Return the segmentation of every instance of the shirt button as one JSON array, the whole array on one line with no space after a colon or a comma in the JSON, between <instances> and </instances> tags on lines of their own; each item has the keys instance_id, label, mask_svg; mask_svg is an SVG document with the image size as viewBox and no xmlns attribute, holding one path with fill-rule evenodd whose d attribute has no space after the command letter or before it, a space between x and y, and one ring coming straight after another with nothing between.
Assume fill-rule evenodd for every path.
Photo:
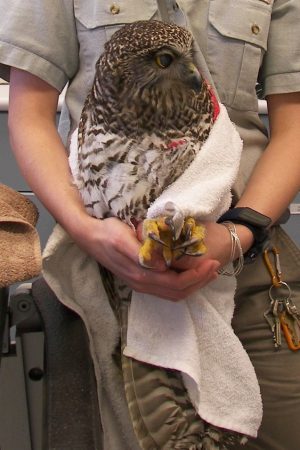
<instances>
[{"instance_id":1,"label":"shirt button","mask_svg":"<svg viewBox=\"0 0 300 450\"><path fill-rule=\"evenodd\" d=\"M112 4L110 8L111 13L114 15L119 14L120 10L120 7L116 4Z\"/></svg>"},{"instance_id":2,"label":"shirt button","mask_svg":"<svg viewBox=\"0 0 300 450\"><path fill-rule=\"evenodd\" d=\"M253 24L251 28L251 30L253 34L258 35L260 31L260 29L259 25L255 24Z\"/></svg>"}]
</instances>

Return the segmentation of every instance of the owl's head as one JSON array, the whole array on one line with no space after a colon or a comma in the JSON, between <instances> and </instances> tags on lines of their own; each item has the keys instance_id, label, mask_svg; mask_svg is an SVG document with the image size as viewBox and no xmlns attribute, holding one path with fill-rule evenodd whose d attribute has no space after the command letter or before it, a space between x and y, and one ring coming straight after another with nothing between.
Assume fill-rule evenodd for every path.
<instances>
[{"instance_id":1,"label":"owl's head","mask_svg":"<svg viewBox=\"0 0 300 450\"><path fill-rule=\"evenodd\" d=\"M146 89L151 89L155 87L156 91L181 90L192 89L199 92L201 85L201 77L193 62L193 37L189 31L177 25L158 21L139 21L126 25L118 30L106 44L104 53L100 58L97 65L98 71L114 84L116 89L120 91L124 88L128 96L128 90L140 91Z\"/></svg>"},{"instance_id":2,"label":"owl's head","mask_svg":"<svg viewBox=\"0 0 300 450\"><path fill-rule=\"evenodd\" d=\"M138 21L124 26L114 34L105 46L105 50L97 62L94 84L90 92L89 101L93 108L97 104L97 114L100 114L107 130L122 130L127 135L142 133L143 130L152 130L187 129L191 127L198 127L200 121L206 113L209 121L213 120L213 107L208 86L196 68L193 61L193 37L189 31L177 25L156 21Z\"/></svg>"}]
</instances>

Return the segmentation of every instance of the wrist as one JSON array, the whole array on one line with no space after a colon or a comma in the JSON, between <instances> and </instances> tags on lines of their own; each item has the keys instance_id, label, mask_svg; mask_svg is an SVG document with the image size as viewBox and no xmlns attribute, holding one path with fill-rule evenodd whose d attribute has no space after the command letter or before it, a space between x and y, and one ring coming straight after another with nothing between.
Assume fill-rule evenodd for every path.
<instances>
[{"instance_id":1,"label":"wrist","mask_svg":"<svg viewBox=\"0 0 300 450\"><path fill-rule=\"evenodd\" d=\"M229 263L235 263L230 267L222 267L219 271L220 275L233 276L237 276L242 271L244 264L244 257L239 235L238 235L236 226L233 222L229 221L221 222L221 225L228 230L230 236L231 244Z\"/></svg>"},{"instance_id":2,"label":"wrist","mask_svg":"<svg viewBox=\"0 0 300 450\"><path fill-rule=\"evenodd\" d=\"M79 243L81 242L93 240L93 236L95 231L95 222L97 222L97 228L96 228L98 236L98 241L101 236L101 230L102 220L95 218L91 216L84 210L77 210L70 221L69 217L62 225L74 240L74 241Z\"/></svg>"},{"instance_id":3,"label":"wrist","mask_svg":"<svg viewBox=\"0 0 300 450\"><path fill-rule=\"evenodd\" d=\"M241 247L244 255L250 248L251 248L254 243L254 236L252 232L249 228L244 225L240 224L235 224L237 234L240 240ZM238 255L236 255L237 259Z\"/></svg>"},{"instance_id":4,"label":"wrist","mask_svg":"<svg viewBox=\"0 0 300 450\"><path fill-rule=\"evenodd\" d=\"M243 243L242 247L244 252L245 259L245 263L253 262L259 254L263 251L269 240L269 232L268 228L271 223L271 219L257 211L247 207L236 207L230 209L220 217L218 222L222 223L226 221L230 221L236 225L243 226L244 228L248 228L249 231L246 235L246 230L240 231L243 235ZM252 235L252 243L249 247L250 232Z\"/></svg>"}]
</instances>

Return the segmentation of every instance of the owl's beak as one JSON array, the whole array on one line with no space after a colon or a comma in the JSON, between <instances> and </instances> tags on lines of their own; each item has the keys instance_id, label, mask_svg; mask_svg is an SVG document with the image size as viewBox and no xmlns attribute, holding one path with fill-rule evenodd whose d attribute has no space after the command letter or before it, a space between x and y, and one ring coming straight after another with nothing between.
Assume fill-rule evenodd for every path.
<instances>
[{"instance_id":1,"label":"owl's beak","mask_svg":"<svg viewBox=\"0 0 300 450\"><path fill-rule=\"evenodd\" d=\"M187 67L187 74L186 81L189 87L197 92L201 91L202 83L202 78L198 70L194 64L190 63Z\"/></svg>"}]
</instances>

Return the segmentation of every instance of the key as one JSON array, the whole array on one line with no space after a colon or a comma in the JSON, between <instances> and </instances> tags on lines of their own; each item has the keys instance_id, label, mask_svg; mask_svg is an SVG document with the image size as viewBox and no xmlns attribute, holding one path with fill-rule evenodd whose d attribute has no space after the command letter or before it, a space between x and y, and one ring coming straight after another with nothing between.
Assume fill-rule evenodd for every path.
<instances>
[{"instance_id":1,"label":"key","mask_svg":"<svg viewBox=\"0 0 300 450\"><path fill-rule=\"evenodd\" d=\"M271 330L273 334L274 328L274 317L272 312L273 306L273 302L271 302L270 306L264 313L264 317L268 323L271 329Z\"/></svg>"},{"instance_id":2,"label":"key","mask_svg":"<svg viewBox=\"0 0 300 450\"><path fill-rule=\"evenodd\" d=\"M292 293L290 286L282 278L282 273L279 255L279 251L275 246L264 250L263 255L266 266L271 276L272 283L269 290L270 307L264 314L265 318L269 324L273 335L275 348L278 349L281 347L281 328L288 345L291 350L300 350L300 314L292 300L291 301ZM273 261L269 258L273 254Z\"/></svg>"},{"instance_id":3,"label":"key","mask_svg":"<svg viewBox=\"0 0 300 450\"><path fill-rule=\"evenodd\" d=\"M300 339L299 341L300 334L300 330L298 322L295 322L295 321L294 317L290 315L286 310L281 316L280 319L282 329L289 348L292 350L297 351L295 350L300 350Z\"/></svg>"},{"instance_id":4,"label":"key","mask_svg":"<svg viewBox=\"0 0 300 450\"><path fill-rule=\"evenodd\" d=\"M264 317L268 324L271 330L272 334L274 333L274 329L275 325L273 313L272 314L273 305L274 301L271 301L270 306L264 313Z\"/></svg>"},{"instance_id":5,"label":"key","mask_svg":"<svg viewBox=\"0 0 300 450\"><path fill-rule=\"evenodd\" d=\"M265 319L269 325L271 330L275 348L278 349L281 345L281 335L280 320L278 314L278 307L279 301L274 299L272 299L270 305L270 307L265 311L264 315Z\"/></svg>"},{"instance_id":6,"label":"key","mask_svg":"<svg viewBox=\"0 0 300 450\"><path fill-rule=\"evenodd\" d=\"M282 313L283 305L282 301L278 299L275 299L273 303L272 312L272 313L274 317L274 330L273 335L275 348L278 349L280 348L282 343L281 338L281 326L279 313L280 314Z\"/></svg>"},{"instance_id":7,"label":"key","mask_svg":"<svg viewBox=\"0 0 300 450\"><path fill-rule=\"evenodd\" d=\"M274 340L274 344L276 349L278 349L280 348L282 344L281 335L281 325L280 320L278 316L276 316L274 322L275 322L274 333L274 337L273 335Z\"/></svg>"},{"instance_id":8,"label":"key","mask_svg":"<svg viewBox=\"0 0 300 450\"><path fill-rule=\"evenodd\" d=\"M293 301L289 298L288 297L285 301L285 308L291 316L292 315L299 323L300 321L300 314L296 306Z\"/></svg>"}]
</instances>

